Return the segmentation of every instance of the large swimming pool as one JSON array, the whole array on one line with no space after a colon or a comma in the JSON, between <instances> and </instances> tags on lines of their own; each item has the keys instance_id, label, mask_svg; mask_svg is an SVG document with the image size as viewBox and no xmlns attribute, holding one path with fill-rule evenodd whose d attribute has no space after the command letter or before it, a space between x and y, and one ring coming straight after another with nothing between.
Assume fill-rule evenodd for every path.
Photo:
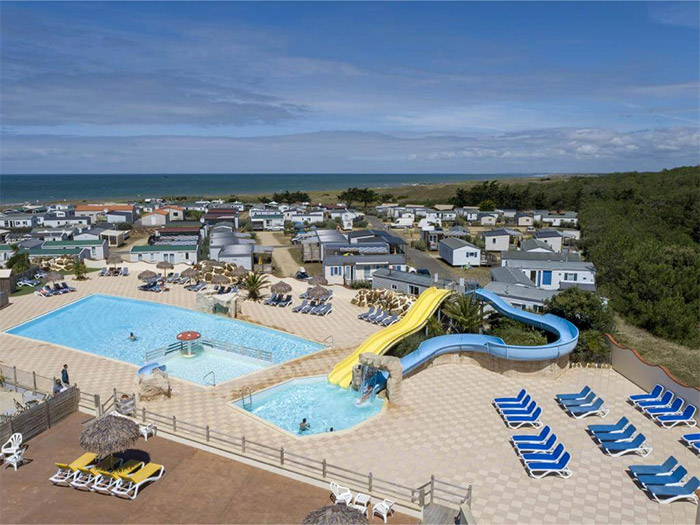
<instances>
[{"instance_id":1,"label":"large swimming pool","mask_svg":"<svg viewBox=\"0 0 700 525\"><path fill-rule=\"evenodd\" d=\"M376 396L359 403L360 393L351 389L346 389L330 383L324 375L288 381L252 395L252 404L248 398L235 401L234 405L270 422L284 430L301 436L348 429L376 415L381 411L384 401ZM307 431L300 431L300 423L305 417L310 425Z\"/></svg>"},{"instance_id":2,"label":"large swimming pool","mask_svg":"<svg viewBox=\"0 0 700 525\"><path fill-rule=\"evenodd\" d=\"M280 363L315 352L324 347L320 344L274 330L248 323L178 307L151 302L97 294L89 296L11 329L7 333L65 346L139 365L144 364L146 351L164 347L175 342L177 334L184 331L196 331L201 333L203 338L271 352L273 363ZM173 362L168 365L168 372L201 383L207 383L193 369L195 365L215 370L217 383L260 369L269 364L235 354L214 352L207 352L192 360L191 364L170 358ZM135 342L128 339L132 331L136 337Z\"/></svg>"}]
</instances>

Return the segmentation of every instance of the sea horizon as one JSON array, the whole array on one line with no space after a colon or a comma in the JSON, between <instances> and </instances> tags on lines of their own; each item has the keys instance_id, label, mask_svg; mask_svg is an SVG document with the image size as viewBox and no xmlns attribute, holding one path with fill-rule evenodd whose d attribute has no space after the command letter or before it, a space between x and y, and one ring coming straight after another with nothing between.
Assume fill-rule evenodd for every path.
<instances>
[{"instance_id":1,"label":"sea horizon","mask_svg":"<svg viewBox=\"0 0 700 525\"><path fill-rule=\"evenodd\" d=\"M9 174L0 176L0 201L3 205L37 202L80 201L103 199L134 200L180 196L209 197L236 195L254 195L286 191L336 191L351 187L387 188L414 185L450 183L485 180L542 177L550 174L544 173L482 173L444 174L438 173L408 174L354 173L305 174L281 173L247 174L210 174L206 173L178 174L130 174Z\"/></svg>"}]
</instances>

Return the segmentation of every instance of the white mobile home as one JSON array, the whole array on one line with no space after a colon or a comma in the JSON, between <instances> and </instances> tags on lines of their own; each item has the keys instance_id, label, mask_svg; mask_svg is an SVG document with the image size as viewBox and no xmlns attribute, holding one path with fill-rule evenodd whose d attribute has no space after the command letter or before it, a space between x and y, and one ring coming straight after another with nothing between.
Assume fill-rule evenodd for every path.
<instances>
[{"instance_id":1,"label":"white mobile home","mask_svg":"<svg viewBox=\"0 0 700 525\"><path fill-rule=\"evenodd\" d=\"M453 237L448 237L443 239L439 243L439 251L440 257L452 266L481 266L481 252L480 248L461 239Z\"/></svg>"},{"instance_id":2,"label":"white mobile home","mask_svg":"<svg viewBox=\"0 0 700 525\"><path fill-rule=\"evenodd\" d=\"M198 261L198 245L194 244L186 244L184 245L151 245L133 246L130 251L130 262L136 262L141 261L155 263L165 261L174 264L182 263L193 264Z\"/></svg>"}]
</instances>

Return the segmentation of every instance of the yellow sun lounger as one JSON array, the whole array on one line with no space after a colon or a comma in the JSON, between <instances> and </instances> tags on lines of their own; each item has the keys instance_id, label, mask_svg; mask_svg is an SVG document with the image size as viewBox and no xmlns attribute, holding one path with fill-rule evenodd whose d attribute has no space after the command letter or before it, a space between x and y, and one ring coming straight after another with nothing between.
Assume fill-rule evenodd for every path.
<instances>
[{"instance_id":1,"label":"yellow sun lounger","mask_svg":"<svg viewBox=\"0 0 700 525\"><path fill-rule=\"evenodd\" d=\"M113 495L135 499L138 493L140 487L152 481L156 481L162 477L164 473L164 466L153 463L149 463L132 474L121 476L115 487L112 488L111 492Z\"/></svg>"},{"instance_id":2,"label":"yellow sun lounger","mask_svg":"<svg viewBox=\"0 0 700 525\"><path fill-rule=\"evenodd\" d=\"M79 468L84 468L93 465L98 456L93 453L85 453L70 464L58 463L54 463L58 468L58 472L48 479L55 484L68 484L77 472Z\"/></svg>"},{"instance_id":3,"label":"yellow sun lounger","mask_svg":"<svg viewBox=\"0 0 700 525\"><path fill-rule=\"evenodd\" d=\"M101 472L93 481L91 489L93 491L109 494L111 493L111 489L115 487L121 477L131 474L145 465L144 462L131 459L127 461L110 471Z\"/></svg>"},{"instance_id":4,"label":"yellow sun lounger","mask_svg":"<svg viewBox=\"0 0 700 525\"><path fill-rule=\"evenodd\" d=\"M79 467L74 478L70 483L71 486L75 488L86 488L102 473L113 469L121 465L123 459L113 456L108 456L95 465L90 467Z\"/></svg>"}]
</instances>

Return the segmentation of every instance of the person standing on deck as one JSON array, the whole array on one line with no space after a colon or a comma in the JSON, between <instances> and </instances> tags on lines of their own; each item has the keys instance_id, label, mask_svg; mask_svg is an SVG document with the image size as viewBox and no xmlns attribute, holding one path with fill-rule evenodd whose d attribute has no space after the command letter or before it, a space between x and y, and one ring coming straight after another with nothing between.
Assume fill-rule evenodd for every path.
<instances>
[{"instance_id":1,"label":"person standing on deck","mask_svg":"<svg viewBox=\"0 0 700 525\"><path fill-rule=\"evenodd\" d=\"M61 377L62 383L66 386L70 386L68 370L68 365L64 363L62 371L61 372Z\"/></svg>"}]
</instances>

